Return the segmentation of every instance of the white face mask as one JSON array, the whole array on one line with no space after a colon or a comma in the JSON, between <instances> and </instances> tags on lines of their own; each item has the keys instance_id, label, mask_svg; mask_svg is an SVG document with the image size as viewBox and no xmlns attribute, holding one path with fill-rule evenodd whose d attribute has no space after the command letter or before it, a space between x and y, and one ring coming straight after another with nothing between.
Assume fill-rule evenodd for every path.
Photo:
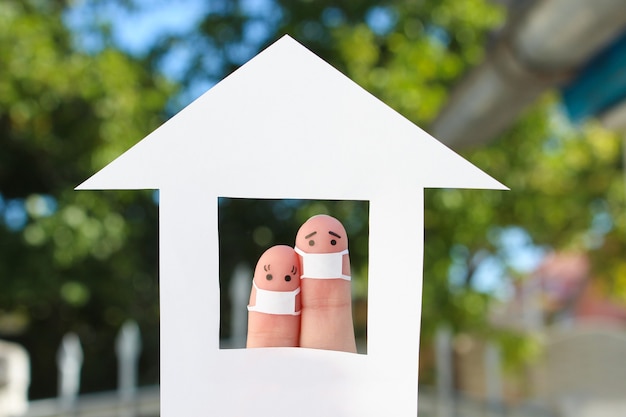
<instances>
[{"instance_id":1,"label":"white face mask","mask_svg":"<svg viewBox=\"0 0 626 417\"><path fill-rule=\"evenodd\" d=\"M343 275L343 255L348 254L348 249L339 252L331 253L307 253L296 247L295 250L302 258L302 266L303 272L301 278L318 279L338 279L351 280L350 275Z\"/></svg>"},{"instance_id":2,"label":"white face mask","mask_svg":"<svg viewBox=\"0 0 626 417\"><path fill-rule=\"evenodd\" d=\"M300 293L300 287L299 287L292 291L285 291L287 292L265 290L258 287L254 281L253 282L254 287L256 290L255 306L248 306L248 311L254 311L268 314L283 315L300 315L302 311L295 311L296 301L296 295Z\"/></svg>"}]
</instances>

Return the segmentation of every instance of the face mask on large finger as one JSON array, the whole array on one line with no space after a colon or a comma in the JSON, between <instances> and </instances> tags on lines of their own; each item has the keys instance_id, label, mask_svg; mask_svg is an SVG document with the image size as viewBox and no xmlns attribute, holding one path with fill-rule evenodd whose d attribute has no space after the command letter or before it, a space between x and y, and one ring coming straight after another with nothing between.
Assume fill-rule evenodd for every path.
<instances>
[{"instance_id":1,"label":"face mask on large finger","mask_svg":"<svg viewBox=\"0 0 626 417\"><path fill-rule=\"evenodd\" d=\"M295 250L302 258L302 264L303 272L301 278L318 279L335 279L339 278L347 280L351 279L350 275L343 274L343 256L349 253L347 249L340 252L330 253L307 253L296 247Z\"/></svg>"}]
</instances>

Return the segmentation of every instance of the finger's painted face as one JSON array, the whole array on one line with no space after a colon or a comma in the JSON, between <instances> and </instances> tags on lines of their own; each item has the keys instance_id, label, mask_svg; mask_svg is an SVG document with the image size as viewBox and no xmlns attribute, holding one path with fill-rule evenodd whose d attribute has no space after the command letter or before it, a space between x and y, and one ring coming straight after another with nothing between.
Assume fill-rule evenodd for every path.
<instances>
[{"instance_id":1,"label":"finger's painted face","mask_svg":"<svg viewBox=\"0 0 626 417\"><path fill-rule=\"evenodd\" d=\"M261 256L255 268L254 281L258 288L273 291L292 291L300 286L300 278L301 272L299 258L291 246L279 245L270 248Z\"/></svg>"},{"instance_id":2,"label":"finger's painted face","mask_svg":"<svg viewBox=\"0 0 626 417\"><path fill-rule=\"evenodd\" d=\"M327 215L319 215L312 217L303 224L299 230L296 237L296 246L303 251L309 253L331 253L343 251L348 248L348 239L344 226L336 219Z\"/></svg>"}]
</instances>

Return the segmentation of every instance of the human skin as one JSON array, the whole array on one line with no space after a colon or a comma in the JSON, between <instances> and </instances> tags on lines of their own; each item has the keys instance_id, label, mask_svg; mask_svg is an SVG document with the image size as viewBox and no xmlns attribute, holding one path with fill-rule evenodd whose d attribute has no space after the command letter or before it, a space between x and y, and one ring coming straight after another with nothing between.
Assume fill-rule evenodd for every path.
<instances>
[{"instance_id":1,"label":"human skin","mask_svg":"<svg viewBox=\"0 0 626 417\"><path fill-rule=\"evenodd\" d=\"M270 248L261 256L256 266L253 280L257 287L262 290L286 293L296 290L300 287L300 277L301 271L299 258L291 246L279 245ZM300 323L300 315L282 314L273 314L256 311L248 311L248 327L247 348L262 347L299 347ZM301 312L301 294L295 294L293 311ZM257 291L254 285L251 291L249 306L256 306Z\"/></svg>"},{"instance_id":2,"label":"human skin","mask_svg":"<svg viewBox=\"0 0 626 417\"><path fill-rule=\"evenodd\" d=\"M299 283L301 290L297 300L301 305L301 316L291 316L267 314L249 311L247 347L291 347L298 346L308 348L342 351L356 353L356 347L352 315L351 294L351 280L333 276L320 278L302 278ZM328 254L341 252L348 249L348 238L344 227L337 219L326 215L319 215L311 218L302 225L296 236L296 247L306 253L315 254ZM290 247L276 246L263 254L256 266L254 281L260 289L291 291L297 287L285 285L275 286L277 282L273 279L269 281L261 279L268 273L263 267L271 260L271 271L280 264L284 271L293 264L294 255L301 275L304 269L303 258ZM350 263L348 253L342 255L341 264L341 275L350 277ZM252 287L250 305L255 304L256 290Z\"/></svg>"},{"instance_id":3,"label":"human skin","mask_svg":"<svg viewBox=\"0 0 626 417\"><path fill-rule=\"evenodd\" d=\"M300 347L342 351L356 353L356 347L352 315L351 292L351 281L337 277L327 277L320 279L303 277L301 282L302 302ZM318 215L310 218L303 224L297 233L295 243L297 248L306 253L317 254L337 253L348 249L348 237L344 227L337 219L327 215ZM349 256L346 252L342 258L342 274L350 277L350 265ZM298 255L304 271L306 271L306 266L302 257Z\"/></svg>"}]
</instances>

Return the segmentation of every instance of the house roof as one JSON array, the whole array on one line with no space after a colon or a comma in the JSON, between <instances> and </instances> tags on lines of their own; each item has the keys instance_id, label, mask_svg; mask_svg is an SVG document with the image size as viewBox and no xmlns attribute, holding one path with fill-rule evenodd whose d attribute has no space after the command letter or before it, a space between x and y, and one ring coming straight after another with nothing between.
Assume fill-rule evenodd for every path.
<instances>
[{"instance_id":1,"label":"house roof","mask_svg":"<svg viewBox=\"0 0 626 417\"><path fill-rule=\"evenodd\" d=\"M154 189L185 186L212 187L219 195L255 198L320 198L367 199L373 189L399 194L411 188L472 188L505 189L507 188L449 149L288 36L284 36L211 89L137 144L82 184L76 189Z\"/></svg>"}]
</instances>

